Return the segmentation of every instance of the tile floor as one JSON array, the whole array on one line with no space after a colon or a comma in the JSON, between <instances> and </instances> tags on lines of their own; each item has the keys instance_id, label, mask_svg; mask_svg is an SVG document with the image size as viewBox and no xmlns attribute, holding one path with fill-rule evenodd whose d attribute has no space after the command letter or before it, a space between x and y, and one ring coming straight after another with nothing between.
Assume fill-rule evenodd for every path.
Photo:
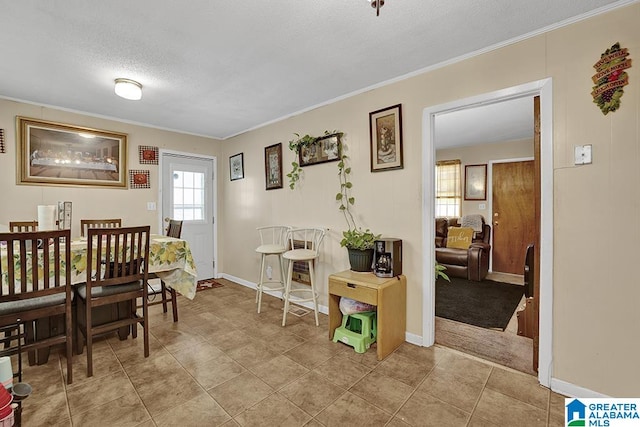
<instances>
[{"instance_id":1,"label":"tile floor","mask_svg":"<svg viewBox=\"0 0 640 427\"><path fill-rule=\"evenodd\" d=\"M262 315L255 314L254 291L225 280L219 280L226 286L200 292L193 301L179 298L180 321L175 323L156 306L151 308L151 356L143 358L142 338L119 341L115 335L98 341L94 348L94 377L86 378L86 354L74 356L74 383L65 385L64 356L55 352L44 366L24 367L24 379L33 386L34 392L24 403L23 426L98 426L102 425L135 426L235 426L359 426L485 426L494 425L563 426L563 397L538 385L534 377L494 365L442 347L424 348L405 343L382 362L378 362L373 349L360 356L347 346L327 340L327 316L322 315L320 328L314 325L312 313L302 317L289 316L286 328L280 327L282 303L273 297L264 297Z\"/></svg>"}]
</instances>

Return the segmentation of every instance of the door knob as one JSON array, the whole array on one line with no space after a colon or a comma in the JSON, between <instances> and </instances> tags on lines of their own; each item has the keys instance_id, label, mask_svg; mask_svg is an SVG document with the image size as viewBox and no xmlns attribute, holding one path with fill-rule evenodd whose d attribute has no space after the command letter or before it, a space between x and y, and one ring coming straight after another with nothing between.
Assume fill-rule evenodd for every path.
<instances>
[{"instance_id":1,"label":"door knob","mask_svg":"<svg viewBox=\"0 0 640 427\"><path fill-rule=\"evenodd\" d=\"M498 222L496 220L494 223L495 226L498 226Z\"/></svg>"},{"instance_id":2,"label":"door knob","mask_svg":"<svg viewBox=\"0 0 640 427\"><path fill-rule=\"evenodd\" d=\"M169 217L165 217L164 220L164 222L169 222L170 220L170 218Z\"/></svg>"}]
</instances>

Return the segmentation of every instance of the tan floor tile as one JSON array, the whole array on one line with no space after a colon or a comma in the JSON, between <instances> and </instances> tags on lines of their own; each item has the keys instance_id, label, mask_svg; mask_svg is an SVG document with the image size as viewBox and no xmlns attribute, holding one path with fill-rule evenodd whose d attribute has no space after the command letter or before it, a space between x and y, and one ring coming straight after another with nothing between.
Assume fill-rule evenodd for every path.
<instances>
[{"instance_id":1,"label":"tan floor tile","mask_svg":"<svg viewBox=\"0 0 640 427\"><path fill-rule=\"evenodd\" d=\"M365 425L368 427L379 426L383 426L390 420L391 416L382 410L377 408L354 394L347 392L332 404L314 418L325 426L356 426Z\"/></svg>"},{"instance_id":2,"label":"tan floor tile","mask_svg":"<svg viewBox=\"0 0 640 427\"><path fill-rule=\"evenodd\" d=\"M196 343L205 340L202 336L196 333L184 326L178 325L179 323L173 325L171 328L161 329L151 329L151 334L169 351L178 351L183 348L187 348Z\"/></svg>"},{"instance_id":3,"label":"tan floor tile","mask_svg":"<svg viewBox=\"0 0 640 427\"><path fill-rule=\"evenodd\" d=\"M84 412L108 402L118 401L126 396L135 394L134 389L124 372L121 371L104 377L91 378L79 384L72 387L68 388L67 393L69 402L69 406L72 417L79 413ZM96 388L99 388L100 393L95 393Z\"/></svg>"},{"instance_id":4,"label":"tan floor tile","mask_svg":"<svg viewBox=\"0 0 640 427\"><path fill-rule=\"evenodd\" d=\"M409 386L416 387L425 377L431 369L426 367L422 364L399 354L393 353L382 361L374 370L374 371L403 382Z\"/></svg>"},{"instance_id":5,"label":"tan floor tile","mask_svg":"<svg viewBox=\"0 0 640 427\"><path fill-rule=\"evenodd\" d=\"M245 345L252 339L250 336L239 330L231 330L216 336L214 340L210 342L218 348L225 352L228 352Z\"/></svg>"},{"instance_id":6,"label":"tan floor tile","mask_svg":"<svg viewBox=\"0 0 640 427\"><path fill-rule=\"evenodd\" d=\"M270 360L278 356L277 352L270 350L266 343L257 339L253 338L245 345L229 351L227 353L231 358L244 367L248 369Z\"/></svg>"},{"instance_id":7,"label":"tan floor tile","mask_svg":"<svg viewBox=\"0 0 640 427\"><path fill-rule=\"evenodd\" d=\"M315 326L315 324L309 324L299 320L296 322L295 316L287 316L287 325L283 328L288 332L297 335L305 339L310 339L311 337L320 335L328 338L328 334L327 330L318 326Z\"/></svg>"},{"instance_id":8,"label":"tan floor tile","mask_svg":"<svg viewBox=\"0 0 640 427\"><path fill-rule=\"evenodd\" d=\"M189 366L185 368L194 379L206 390L212 388L229 380L241 374L247 370L225 354L219 354L212 358Z\"/></svg>"},{"instance_id":9,"label":"tan floor tile","mask_svg":"<svg viewBox=\"0 0 640 427\"><path fill-rule=\"evenodd\" d=\"M325 427L320 422L314 419L310 419L304 426L305 427Z\"/></svg>"},{"instance_id":10,"label":"tan floor tile","mask_svg":"<svg viewBox=\"0 0 640 427\"><path fill-rule=\"evenodd\" d=\"M371 369L375 368L382 362L378 360L376 350L373 346L369 350L364 353L357 353L352 349L349 351L342 353L351 360L355 362L363 365Z\"/></svg>"},{"instance_id":11,"label":"tan floor tile","mask_svg":"<svg viewBox=\"0 0 640 427\"><path fill-rule=\"evenodd\" d=\"M283 386L299 378L310 371L284 355L282 355L253 367L250 370L257 376L274 389L277 390Z\"/></svg>"},{"instance_id":12,"label":"tan floor tile","mask_svg":"<svg viewBox=\"0 0 640 427\"><path fill-rule=\"evenodd\" d=\"M35 393L24 401L22 413L22 425L27 426L52 425L60 426L67 425L71 425L71 419L67 403L67 398L66 393L62 391L55 393L50 393L45 396L39 396L40 392L37 388L34 388Z\"/></svg>"},{"instance_id":13,"label":"tan floor tile","mask_svg":"<svg viewBox=\"0 0 640 427\"><path fill-rule=\"evenodd\" d=\"M145 359L144 352L144 341L142 335L140 335L135 339L119 340L118 336L113 336L109 337L108 342L119 361L124 366L141 362ZM149 357L155 357L166 352L166 351L160 342L150 332L149 337Z\"/></svg>"},{"instance_id":14,"label":"tan floor tile","mask_svg":"<svg viewBox=\"0 0 640 427\"><path fill-rule=\"evenodd\" d=\"M502 423L502 425L516 425L539 426L545 426L547 421L547 412L538 408L497 392L490 389L485 389L482 394L474 413L475 415L493 423Z\"/></svg>"},{"instance_id":15,"label":"tan floor tile","mask_svg":"<svg viewBox=\"0 0 640 427\"><path fill-rule=\"evenodd\" d=\"M397 417L393 417L386 425L386 427L409 427L410 425L406 423L399 418Z\"/></svg>"},{"instance_id":16,"label":"tan floor tile","mask_svg":"<svg viewBox=\"0 0 640 427\"><path fill-rule=\"evenodd\" d=\"M269 349L279 354L283 353L296 347L306 341L305 339L299 336L292 333L286 332L283 328L281 331L273 335L263 338Z\"/></svg>"},{"instance_id":17,"label":"tan floor tile","mask_svg":"<svg viewBox=\"0 0 640 427\"><path fill-rule=\"evenodd\" d=\"M222 384L207 391L230 415L234 416L254 405L273 393L273 389L253 374L248 371Z\"/></svg>"},{"instance_id":18,"label":"tan floor tile","mask_svg":"<svg viewBox=\"0 0 640 427\"><path fill-rule=\"evenodd\" d=\"M537 378L526 374L507 370L495 367L492 371L487 382L486 387L529 404L533 405L541 409L546 410L549 404L549 390L539 385Z\"/></svg>"},{"instance_id":19,"label":"tan floor tile","mask_svg":"<svg viewBox=\"0 0 640 427\"><path fill-rule=\"evenodd\" d=\"M404 341L393 353L401 355L429 369L436 365L439 361L444 360L449 352L446 350L437 346L425 347L418 346Z\"/></svg>"},{"instance_id":20,"label":"tan floor tile","mask_svg":"<svg viewBox=\"0 0 640 427\"><path fill-rule=\"evenodd\" d=\"M391 414L395 413L414 391L414 388L398 380L388 377L377 372L373 371L352 387L349 391L358 396Z\"/></svg>"},{"instance_id":21,"label":"tan floor tile","mask_svg":"<svg viewBox=\"0 0 640 427\"><path fill-rule=\"evenodd\" d=\"M402 407L395 416L413 426L465 426L470 417L470 414L427 394L414 394Z\"/></svg>"},{"instance_id":22,"label":"tan floor tile","mask_svg":"<svg viewBox=\"0 0 640 427\"><path fill-rule=\"evenodd\" d=\"M500 424L496 424L479 417L475 414L473 414L469 422L467 427L502 427L505 425L501 423Z\"/></svg>"},{"instance_id":23,"label":"tan floor tile","mask_svg":"<svg viewBox=\"0 0 640 427\"><path fill-rule=\"evenodd\" d=\"M439 367L435 367L424 381L417 389L416 393L425 393L438 398L464 411L471 412L474 408L479 399L486 382L471 376L467 376L462 372L455 372Z\"/></svg>"},{"instance_id":24,"label":"tan floor tile","mask_svg":"<svg viewBox=\"0 0 640 427\"><path fill-rule=\"evenodd\" d=\"M210 395L204 393L194 398L181 404L172 407L154 417L157 426L175 426L179 425L208 426L219 426L232 419Z\"/></svg>"},{"instance_id":25,"label":"tan floor tile","mask_svg":"<svg viewBox=\"0 0 640 427\"><path fill-rule=\"evenodd\" d=\"M345 389L339 387L313 372L310 372L297 380L288 384L278 392L284 396L311 416L315 416L346 391Z\"/></svg>"},{"instance_id":26,"label":"tan floor tile","mask_svg":"<svg viewBox=\"0 0 640 427\"><path fill-rule=\"evenodd\" d=\"M334 352L323 347L310 342L306 342L284 353L285 355L308 369L312 369L328 360L336 354Z\"/></svg>"},{"instance_id":27,"label":"tan floor tile","mask_svg":"<svg viewBox=\"0 0 640 427\"><path fill-rule=\"evenodd\" d=\"M136 425L135 427L156 427L156 425L151 418L148 420L144 421L141 423Z\"/></svg>"},{"instance_id":28,"label":"tan floor tile","mask_svg":"<svg viewBox=\"0 0 640 427\"><path fill-rule=\"evenodd\" d=\"M464 373L465 376L472 377L482 381L486 381L491 373L492 366L488 364L457 353L450 352L444 356L441 360L438 361L437 366L455 373Z\"/></svg>"},{"instance_id":29,"label":"tan floor tile","mask_svg":"<svg viewBox=\"0 0 640 427\"><path fill-rule=\"evenodd\" d=\"M201 341L203 342L198 342L186 348L181 348L180 350L171 352L174 358L186 369L193 368L207 361L218 357L224 354L223 352L211 343L207 341Z\"/></svg>"},{"instance_id":30,"label":"tan floor tile","mask_svg":"<svg viewBox=\"0 0 640 427\"><path fill-rule=\"evenodd\" d=\"M123 396L116 401L108 402L98 406L93 407L87 411L72 415L73 424L81 426L86 425L134 426L151 418L150 417L143 404L135 393L130 393Z\"/></svg>"},{"instance_id":31,"label":"tan floor tile","mask_svg":"<svg viewBox=\"0 0 640 427\"><path fill-rule=\"evenodd\" d=\"M28 382L37 393L32 395L29 399L46 398L47 396L65 392L66 372L64 374L60 366L60 360L57 355L52 354L46 364L42 365L37 365L29 366L23 359L23 382ZM63 358L65 366L67 361Z\"/></svg>"},{"instance_id":32,"label":"tan floor tile","mask_svg":"<svg viewBox=\"0 0 640 427\"><path fill-rule=\"evenodd\" d=\"M258 427L265 426L295 427L304 425L311 417L306 413L278 394L273 394L268 397L257 404L238 415L234 418L240 425L249 427L254 426Z\"/></svg>"},{"instance_id":33,"label":"tan floor tile","mask_svg":"<svg viewBox=\"0 0 640 427\"><path fill-rule=\"evenodd\" d=\"M342 388L347 389L352 386L372 370L365 365L354 362L346 354L338 354L320 365L314 368L313 371Z\"/></svg>"}]
</instances>

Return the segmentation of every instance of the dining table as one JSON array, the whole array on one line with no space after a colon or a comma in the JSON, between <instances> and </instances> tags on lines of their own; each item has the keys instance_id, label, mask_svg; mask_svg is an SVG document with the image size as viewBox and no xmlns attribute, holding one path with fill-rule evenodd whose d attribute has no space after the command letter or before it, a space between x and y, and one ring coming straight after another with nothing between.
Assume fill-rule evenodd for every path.
<instances>
[{"instance_id":1,"label":"dining table","mask_svg":"<svg viewBox=\"0 0 640 427\"><path fill-rule=\"evenodd\" d=\"M169 287L174 289L186 298L191 299L195 298L197 283L197 271L189 245L186 240L162 235L151 234L149 245L149 273L153 273ZM71 285L86 283L87 273L87 261L88 243L85 236L71 239L70 245L71 249L70 266L66 266L61 255L61 274L66 274L66 269L70 268ZM48 337L61 333L64 327L64 320L62 316L58 318L49 318L39 319L35 324L35 339ZM132 308L126 304L119 303L108 306L97 307L93 319L99 324L104 321L109 321L122 316L128 316ZM7 247L0 247L0 267L1 275L0 282L3 288L3 294L8 294L7 257ZM29 364L42 364L47 362L49 354L49 349L43 349L29 355ZM129 327L117 331L121 339L125 339L129 334ZM41 267L44 261L39 257L38 263ZM19 251L14 251L14 258L19 256ZM19 260L14 259L18 268ZM26 264L31 269L31 261Z\"/></svg>"},{"instance_id":2,"label":"dining table","mask_svg":"<svg viewBox=\"0 0 640 427\"><path fill-rule=\"evenodd\" d=\"M164 282L170 288L174 289L186 298L191 299L195 298L197 283L197 271L189 245L186 240L162 235L151 234L149 252L149 273L153 273ZM87 253L87 241L85 236L71 240L71 284L77 284L86 282Z\"/></svg>"}]
</instances>

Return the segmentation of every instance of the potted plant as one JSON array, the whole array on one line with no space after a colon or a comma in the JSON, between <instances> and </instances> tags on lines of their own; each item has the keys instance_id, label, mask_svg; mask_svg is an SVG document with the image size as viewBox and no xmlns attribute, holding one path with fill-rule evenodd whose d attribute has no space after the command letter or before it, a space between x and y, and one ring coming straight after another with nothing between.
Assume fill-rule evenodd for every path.
<instances>
[{"instance_id":1,"label":"potted plant","mask_svg":"<svg viewBox=\"0 0 640 427\"><path fill-rule=\"evenodd\" d=\"M436 260L434 265L435 269L435 278L436 280L441 277L445 280L450 282L450 279L446 273L444 273L444 270L446 270L446 266L439 264Z\"/></svg>"}]
</instances>

